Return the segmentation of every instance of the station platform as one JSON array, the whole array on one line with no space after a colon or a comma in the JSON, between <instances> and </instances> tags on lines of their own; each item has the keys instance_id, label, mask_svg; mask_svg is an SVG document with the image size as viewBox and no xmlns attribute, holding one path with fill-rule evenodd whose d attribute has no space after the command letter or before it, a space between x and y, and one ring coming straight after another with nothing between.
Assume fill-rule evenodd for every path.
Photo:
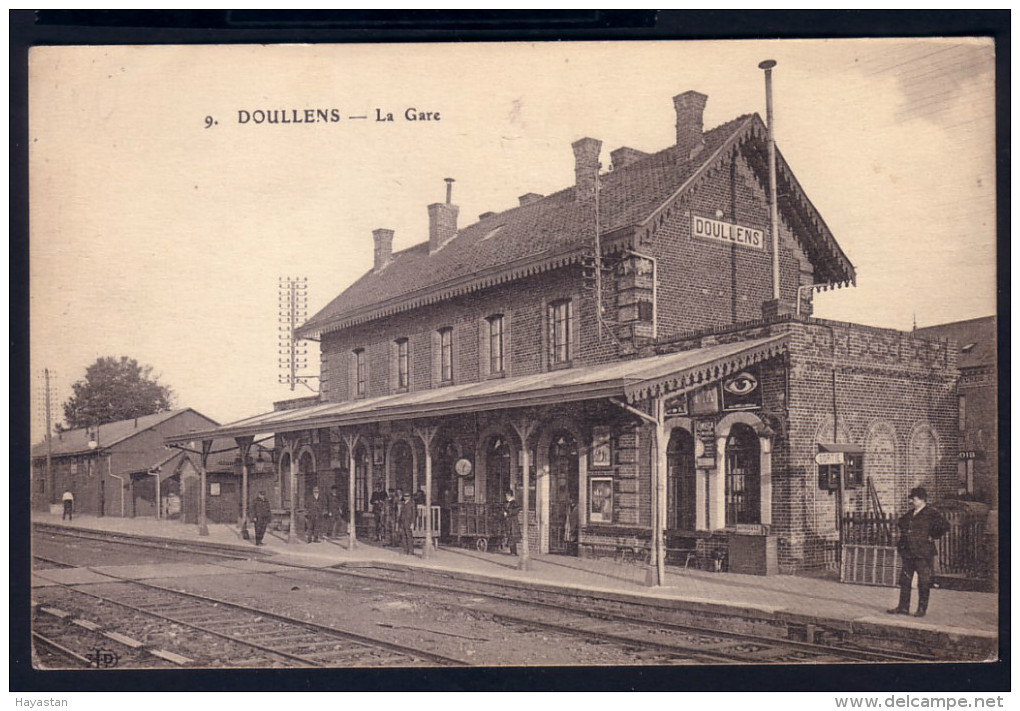
<instances>
[{"instance_id":1,"label":"station platform","mask_svg":"<svg viewBox=\"0 0 1020 711\"><path fill-rule=\"evenodd\" d=\"M885 614L898 600L898 589L846 584L832 580L786 575L756 576L667 567L665 585L653 587L646 585L647 564L605 559L587 559L558 555L531 554L528 570L518 570L518 558L499 552L484 552L442 545L424 557L420 546L413 557L374 542L359 540L353 551L348 549L347 537L315 543L288 543L285 534L269 531L261 548L242 538L239 526L208 524L208 536L201 536L197 525L143 518L76 516L73 522L62 521L59 514L33 513L32 522L83 529L249 549L276 562L313 567L378 564L442 571L446 574L504 579L523 585L559 587L638 599L647 598L712 608L722 614L792 618L821 625L880 627L892 636L916 636L927 639L965 639L993 643L998 637L998 595L992 593L934 589L926 618Z\"/></svg>"}]
</instances>

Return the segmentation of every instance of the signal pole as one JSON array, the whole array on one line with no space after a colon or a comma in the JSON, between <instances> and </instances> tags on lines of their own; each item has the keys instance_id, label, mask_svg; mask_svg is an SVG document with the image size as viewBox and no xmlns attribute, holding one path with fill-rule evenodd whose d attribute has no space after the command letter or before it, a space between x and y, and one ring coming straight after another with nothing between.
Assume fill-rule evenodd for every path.
<instances>
[{"instance_id":1,"label":"signal pole","mask_svg":"<svg viewBox=\"0 0 1020 711\"><path fill-rule=\"evenodd\" d=\"M46 484L50 501L50 504L55 503L55 482L53 478L52 463L52 439L51 434L52 430L51 415L51 397L50 370L44 368L45 392L45 405L46 443L47 447L46 462Z\"/></svg>"}]
</instances>

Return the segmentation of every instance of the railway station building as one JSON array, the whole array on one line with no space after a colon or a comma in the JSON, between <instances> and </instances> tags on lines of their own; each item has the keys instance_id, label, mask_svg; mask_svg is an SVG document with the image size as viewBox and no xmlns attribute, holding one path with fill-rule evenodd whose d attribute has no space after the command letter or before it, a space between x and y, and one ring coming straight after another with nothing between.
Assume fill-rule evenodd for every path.
<instances>
[{"instance_id":1,"label":"railway station building","mask_svg":"<svg viewBox=\"0 0 1020 711\"><path fill-rule=\"evenodd\" d=\"M624 146L610 150L605 171L602 142L584 137L572 144L575 183L550 195L522 194L516 207L464 220L446 183L446 200L427 206L427 241L394 253L393 232L383 226L362 238L374 255L374 267L299 328L296 336L320 342L321 388L317 398L279 404L272 412L191 434L192 440L276 438L274 506L298 512L313 486L338 485L356 512L352 540L371 518L369 498L376 487L426 491L440 538L484 546L450 516L461 508L499 505L510 488L525 508L526 551L588 556L652 546L666 562L726 560L729 571L803 573L834 567L842 512L903 509L909 488L925 485L935 499L957 491L957 351L946 340L811 317L814 292L854 285L855 269L778 150L771 182L768 128L758 115L744 115L706 131L702 125L707 96L688 91L674 98L676 143L652 154ZM563 536L576 516L576 541Z\"/></svg>"},{"instance_id":2,"label":"railway station building","mask_svg":"<svg viewBox=\"0 0 1020 711\"><path fill-rule=\"evenodd\" d=\"M90 427L64 431L52 436L49 442L36 443L32 451L33 505L38 511L61 505L61 497L66 490L73 494L75 513L102 516L156 516L157 501L172 495L183 496L180 474L176 469L178 452L168 452L163 440L166 436L217 426L217 422L189 407ZM156 496L159 488L163 496Z\"/></svg>"}]
</instances>

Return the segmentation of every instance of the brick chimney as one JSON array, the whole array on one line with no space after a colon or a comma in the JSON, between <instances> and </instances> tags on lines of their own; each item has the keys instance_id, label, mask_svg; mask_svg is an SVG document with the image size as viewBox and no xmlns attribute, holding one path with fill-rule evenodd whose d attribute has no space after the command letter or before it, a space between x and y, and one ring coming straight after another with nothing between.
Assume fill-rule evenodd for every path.
<instances>
[{"instance_id":1,"label":"brick chimney","mask_svg":"<svg viewBox=\"0 0 1020 711\"><path fill-rule=\"evenodd\" d=\"M647 153L628 147L624 146L610 152L611 162L614 170L623 168L647 156Z\"/></svg>"},{"instance_id":2,"label":"brick chimney","mask_svg":"<svg viewBox=\"0 0 1020 711\"><path fill-rule=\"evenodd\" d=\"M429 250L430 254L438 250L456 235L459 207L452 204L452 190L453 178L446 178L446 203L436 203L428 205L429 223Z\"/></svg>"},{"instance_id":3,"label":"brick chimney","mask_svg":"<svg viewBox=\"0 0 1020 711\"><path fill-rule=\"evenodd\" d=\"M381 228L373 230L374 248L374 271L377 272L383 268L391 261L392 253L392 243L394 234L394 230Z\"/></svg>"},{"instance_id":4,"label":"brick chimney","mask_svg":"<svg viewBox=\"0 0 1020 711\"><path fill-rule=\"evenodd\" d=\"M599 140L587 137L578 140L571 145L575 156L575 201L582 202L594 199L595 187L599 171L599 156L602 144Z\"/></svg>"},{"instance_id":5,"label":"brick chimney","mask_svg":"<svg viewBox=\"0 0 1020 711\"><path fill-rule=\"evenodd\" d=\"M679 160L685 161L694 156L704 148L703 125L703 115L708 96L691 90L673 97L676 116L676 143Z\"/></svg>"}]
</instances>

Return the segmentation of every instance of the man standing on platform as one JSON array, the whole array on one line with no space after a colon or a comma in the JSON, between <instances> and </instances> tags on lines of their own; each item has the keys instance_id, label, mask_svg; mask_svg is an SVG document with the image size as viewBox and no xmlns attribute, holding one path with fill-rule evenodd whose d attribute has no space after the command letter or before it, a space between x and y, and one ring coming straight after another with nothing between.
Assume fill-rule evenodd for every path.
<instances>
[{"instance_id":1,"label":"man standing on platform","mask_svg":"<svg viewBox=\"0 0 1020 711\"><path fill-rule=\"evenodd\" d=\"M385 526L385 513L387 498L384 492L381 484L376 487L370 498L370 504L375 522L375 541L381 540Z\"/></svg>"},{"instance_id":2,"label":"man standing on platform","mask_svg":"<svg viewBox=\"0 0 1020 711\"><path fill-rule=\"evenodd\" d=\"M320 498L320 491L316 485L313 489L311 498L307 501L306 508L306 512L308 523L308 542L320 542L320 537L322 533L323 507L323 502Z\"/></svg>"},{"instance_id":3,"label":"man standing on platform","mask_svg":"<svg viewBox=\"0 0 1020 711\"><path fill-rule=\"evenodd\" d=\"M63 509L62 520L67 519L73 521L73 510L74 498L72 492L66 489L62 496Z\"/></svg>"},{"instance_id":4,"label":"man standing on platform","mask_svg":"<svg viewBox=\"0 0 1020 711\"><path fill-rule=\"evenodd\" d=\"M342 504L339 491L337 485L333 485L327 495L326 504L326 515L328 519L326 530L326 538L335 538L342 516Z\"/></svg>"},{"instance_id":5,"label":"man standing on platform","mask_svg":"<svg viewBox=\"0 0 1020 711\"><path fill-rule=\"evenodd\" d=\"M411 499L410 495L405 494L399 510L398 518L401 540L403 547L403 552L409 555L413 555L414 550L413 531L413 527L415 520L416 506Z\"/></svg>"},{"instance_id":6,"label":"man standing on platform","mask_svg":"<svg viewBox=\"0 0 1020 711\"><path fill-rule=\"evenodd\" d=\"M252 517L254 522L255 532L255 546L261 546L265 544L263 542L264 536L272 517L271 509L264 491L259 491L252 508Z\"/></svg>"},{"instance_id":7,"label":"man standing on platform","mask_svg":"<svg viewBox=\"0 0 1020 711\"><path fill-rule=\"evenodd\" d=\"M890 614L909 614L912 579L916 571L918 579L918 607L913 616L924 617L927 611L932 580L933 566L936 550L934 542L948 531L948 522L937 510L927 505L927 493L924 487L916 487L910 491L909 498L913 509L903 515L898 521L899 535L897 545L902 561L902 568L899 582L900 594L898 607L886 611Z\"/></svg>"}]
</instances>

